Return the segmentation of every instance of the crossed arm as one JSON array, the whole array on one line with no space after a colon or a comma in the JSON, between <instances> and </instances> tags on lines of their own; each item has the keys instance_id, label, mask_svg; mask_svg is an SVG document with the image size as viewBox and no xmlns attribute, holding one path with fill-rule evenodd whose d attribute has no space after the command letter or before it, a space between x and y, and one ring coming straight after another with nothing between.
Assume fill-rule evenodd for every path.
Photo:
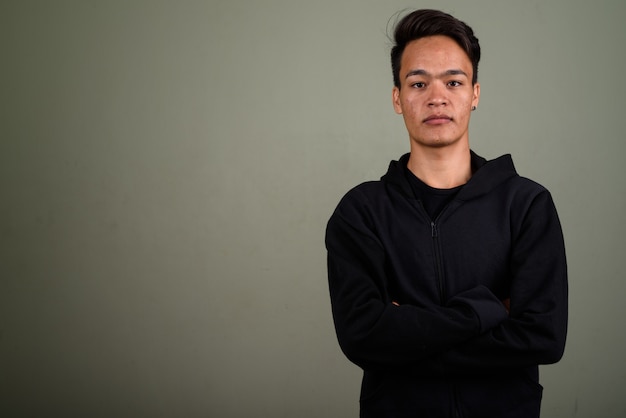
<instances>
[{"instance_id":1,"label":"crossed arm","mask_svg":"<svg viewBox=\"0 0 626 418\"><path fill-rule=\"evenodd\" d=\"M541 216L528 216L534 222L525 226L512 252L511 262L513 274L510 297L501 301L485 286L478 286L450 298L445 305L419 306L400 304L387 295L383 249L374 236L339 217L330 220L329 230L336 239L327 242L330 292L337 335L342 349L350 360L365 369L413 368L425 372L452 369L456 371L482 369L494 367L512 367L552 363L560 359L564 349L567 319L567 277L560 225L550 196L546 193L530 208Z\"/></svg>"}]
</instances>

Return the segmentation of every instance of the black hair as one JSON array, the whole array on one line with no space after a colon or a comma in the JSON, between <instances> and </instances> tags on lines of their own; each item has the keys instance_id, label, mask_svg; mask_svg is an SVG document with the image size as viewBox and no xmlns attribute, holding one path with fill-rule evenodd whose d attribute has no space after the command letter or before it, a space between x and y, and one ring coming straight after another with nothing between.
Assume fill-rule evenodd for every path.
<instances>
[{"instance_id":1,"label":"black hair","mask_svg":"<svg viewBox=\"0 0 626 418\"><path fill-rule=\"evenodd\" d=\"M472 85L477 82L478 65L480 58L480 45L471 27L447 13L441 11L429 9L420 9L412 12L402 18L395 26L393 39L394 45L391 50L391 62L394 84L397 88L401 88L400 75L400 69L403 52L409 42L425 37L440 35L450 37L465 51L471 62L473 68Z\"/></svg>"}]
</instances>

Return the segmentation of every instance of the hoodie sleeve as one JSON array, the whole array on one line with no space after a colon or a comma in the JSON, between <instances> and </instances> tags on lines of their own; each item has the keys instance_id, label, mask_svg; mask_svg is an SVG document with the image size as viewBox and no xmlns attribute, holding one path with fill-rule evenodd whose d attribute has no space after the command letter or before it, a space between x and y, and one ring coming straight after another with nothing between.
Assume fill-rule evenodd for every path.
<instances>
[{"instance_id":1,"label":"hoodie sleeve","mask_svg":"<svg viewBox=\"0 0 626 418\"><path fill-rule=\"evenodd\" d=\"M426 307L409 305L395 306L387 291L385 251L368 219L367 200L358 191L353 190L340 203L328 223L326 234L326 245L328 252L328 277L334 323L339 343L346 356L353 362L363 368L373 370L417 366L423 361L463 343L467 343L506 319L506 311L501 303L487 288L479 286L453 298L444 307L436 304Z\"/></svg>"},{"instance_id":2,"label":"hoodie sleeve","mask_svg":"<svg viewBox=\"0 0 626 418\"><path fill-rule=\"evenodd\" d=\"M487 332L471 339L446 352L441 358L443 366L451 370L459 371L466 369L472 371L491 368L514 367L554 363L560 360L563 354L566 340L568 305L568 290L565 248L561 227L553 201L548 191L544 190L535 197L523 219L512 249L511 266L512 276L510 296L510 314L507 319Z\"/></svg>"}]
</instances>

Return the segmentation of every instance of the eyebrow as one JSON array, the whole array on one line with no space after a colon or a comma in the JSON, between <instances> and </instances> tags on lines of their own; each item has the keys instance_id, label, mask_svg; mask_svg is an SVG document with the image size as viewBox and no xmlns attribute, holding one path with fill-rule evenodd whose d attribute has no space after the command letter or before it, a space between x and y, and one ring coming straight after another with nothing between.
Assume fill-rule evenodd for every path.
<instances>
[{"instance_id":1,"label":"eyebrow","mask_svg":"<svg viewBox=\"0 0 626 418\"><path fill-rule=\"evenodd\" d=\"M462 75L466 77L468 77L466 73L463 70L459 69L450 69L440 74L439 77L445 76L456 75ZM425 70L423 69L416 69L410 71L406 74L405 78L409 78L409 77L418 75L425 76L431 76L431 74Z\"/></svg>"}]
</instances>

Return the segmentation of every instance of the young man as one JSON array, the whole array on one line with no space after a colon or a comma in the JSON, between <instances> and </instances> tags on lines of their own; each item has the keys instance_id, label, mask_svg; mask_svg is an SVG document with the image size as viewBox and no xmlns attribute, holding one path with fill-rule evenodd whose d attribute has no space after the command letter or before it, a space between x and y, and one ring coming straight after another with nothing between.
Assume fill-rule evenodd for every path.
<instances>
[{"instance_id":1,"label":"young man","mask_svg":"<svg viewBox=\"0 0 626 418\"><path fill-rule=\"evenodd\" d=\"M509 417L538 418L543 387L538 383L538 365L558 362L564 351L567 320L567 273L562 231L551 196L545 188L517 174L509 154L488 162L469 149L468 128L471 113L478 105L481 90L476 77L481 48L470 27L449 15L435 10L418 10L404 17L395 28L395 44L391 53L394 82L392 97L395 111L403 116L410 139L410 153L391 163L386 174L378 181L364 183L349 191L338 205L327 226L328 273L333 315L339 343L347 357L364 370L360 401L362 417Z\"/></svg>"}]
</instances>

